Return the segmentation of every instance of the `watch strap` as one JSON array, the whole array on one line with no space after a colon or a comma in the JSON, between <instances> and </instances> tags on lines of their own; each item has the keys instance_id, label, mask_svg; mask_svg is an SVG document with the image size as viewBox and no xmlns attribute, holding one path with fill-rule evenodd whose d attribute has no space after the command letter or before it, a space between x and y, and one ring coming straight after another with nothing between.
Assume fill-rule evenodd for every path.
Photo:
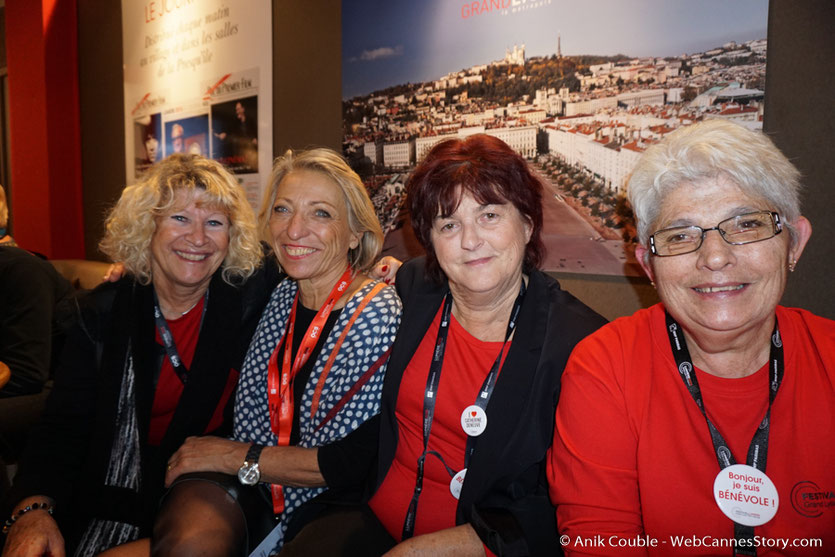
<instances>
[{"instance_id":1,"label":"watch strap","mask_svg":"<svg viewBox=\"0 0 835 557\"><path fill-rule=\"evenodd\" d=\"M257 464L259 460L261 452L265 447L264 445L256 444L251 444L246 454L244 464Z\"/></svg>"}]
</instances>

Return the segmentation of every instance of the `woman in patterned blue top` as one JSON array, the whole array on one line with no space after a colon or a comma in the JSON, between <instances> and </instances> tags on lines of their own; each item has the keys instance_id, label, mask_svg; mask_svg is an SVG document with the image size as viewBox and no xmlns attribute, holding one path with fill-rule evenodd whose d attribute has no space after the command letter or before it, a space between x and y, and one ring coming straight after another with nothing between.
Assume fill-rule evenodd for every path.
<instances>
[{"instance_id":1,"label":"woman in patterned blue top","mask_svg":"<svg viewBox=\"0 0 835 557\"><path fill-rule=\"evenodd\" d=\"M234 440L212 437L190 438L170 459L165 483L174 485L162 506L152 543L154 554L247 555L271 529L268 544L281 546L285 525L296 508L325 489L270 484L277 472L271 449L277 445L299 447L300 452L342 438L377 413L388 353L400 321L401 304L394 289L362 273L377 259L384 239L370 200L361 181L338 154L326 149L315 149L295 155L290 151L275 163L260 215L261 226L287 278L277 286L261 319L243 365L235 407Z\"/></svg>"}]
</instances>

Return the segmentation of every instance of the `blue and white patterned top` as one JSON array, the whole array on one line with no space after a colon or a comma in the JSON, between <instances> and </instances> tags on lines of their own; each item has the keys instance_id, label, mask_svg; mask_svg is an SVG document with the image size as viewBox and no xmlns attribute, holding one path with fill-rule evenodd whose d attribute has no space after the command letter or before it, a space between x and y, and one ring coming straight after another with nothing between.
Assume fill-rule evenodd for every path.
<instances>
[{"instance_id":1,"label":"blue and white patterned top","mask_svg":"<svg viewBox=\"0 0 835 557\"><path fill-rule=\"evenodd\" d=\"M321 428L316 430L325 417L371 366L384 356L394 341L400 320L401 303L393 287L386 286L369 302L352 326L341 347L326 380L314 420L309 419L315 386L338 339L354 312L377 281L373 281L359 289L344 307L326 340L312 371L299 406L293 410L299 413L300 435L299 447L316 447L344 437L378 413L386 365L385 362L336 415ZM275 289L259 323L243 364L236 396L233 436L235 440L272 446L277 444L277 439L270 427L267 387L268 361L284 333L297 289L297 282L286 278ZM291 515L302 504L327 488L297 488L284 486L285 508L281 522L282 536Z\"/></svg>"}]
</instances>

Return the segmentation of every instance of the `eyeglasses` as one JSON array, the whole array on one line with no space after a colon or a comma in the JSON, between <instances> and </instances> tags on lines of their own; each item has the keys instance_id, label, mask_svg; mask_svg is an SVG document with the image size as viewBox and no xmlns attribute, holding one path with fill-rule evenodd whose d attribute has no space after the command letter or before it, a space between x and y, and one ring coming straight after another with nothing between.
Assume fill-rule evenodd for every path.
<instances>
[{"instance_id":1,"label":"eyeglasses","mask_svg":"<svg viewBox=\"0 0 835 557\"><path fill-rule=\"evenodd\" d=\"M705 229L698 226L687 226L666 228L656 232L650 236L650 247L652 254L661 257L681 255L697 251L701 246L707 231L717 230L724 241L732 245L742 245L767 240L782 232L784 226L777 212L761 211L744 214L721 221L715 227Z\"/></svg>"}]
</instances>

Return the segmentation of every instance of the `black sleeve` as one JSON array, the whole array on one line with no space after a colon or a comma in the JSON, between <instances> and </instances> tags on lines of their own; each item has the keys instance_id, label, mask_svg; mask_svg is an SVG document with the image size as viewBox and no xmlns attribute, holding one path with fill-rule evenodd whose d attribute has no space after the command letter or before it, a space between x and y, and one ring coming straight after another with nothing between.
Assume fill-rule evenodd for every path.
<instances>
[{"instance_id":1,"label":"black sleeve","mask_svg":"<svg viewBox=\"0 0 835 557\"><path fill-rule=\"evenodd\" d=\"M18 258L15 264L4 268L3 286L0 295L0 358L11 370L11 379L0 391L0 397L17 396L40 393L49 375L52 339L52 319L56 296L52 278L42 265L48 265L30 256L32 261L25 257Z\"/></svg>"},{"instance_id":2,"label":"black sleeve","mask_svg":"<svg viewBox=\"0 0 835 557\"><path fill-rule=\"evenodd\" d=\"M320 470L329 488L339 488L351 491L364 488L376 464L379 438L380 422L380 415L378 414L365 422L347 436L318 448L318 462Z\"/></svg>"},{"instance_id":3,"label":"black sleeve","mask_svg":"<svg viewBox=\"0 0 835 557\"><path fill-rule=\"evenodd\" d=\"M65 508L72 495L74 488L87 473L83 468L84 459L88 453L96 421L98 377L97 347L90 332L99 328L88 318L78 323L71 332L57 367L54 386L47 400L43 414L31 431L27 445L20 460L18 472L8 498L10 505L30 495L48 495L56 501L56 509Z\"/></svg>"},{"instance_id":4,"label":"black sleeve","mask_svg":"<svg viewBox=\"0 0 835 557\"><path fill-rule=\"evenodd\" d=\"M287 276L279 266L276 257L270 253L264 257L262 264L263 271L265 274L265 279L268 286L272 289L282 280Z\"/></svg>"},{"instance_id":5,"label":"black sleeve","mask_svg":"<svg viewBox=\"0 0 835 557\"><path fill-rule=\"evenodd\" d=\"M419 285L427 280L425 276L425 256L419 256L403 263L397 273L394 285L398 295L403 302L404 308L410 293L419 290Z\"/></svg>"},{"instance_id":6,"label":"black sleeve","mask_svg":"<svg viewBox=\"0 0 835 557\"><path fill-rule=\"evenodd\" d=\"M547 490L547 483L544 479L541 488L504 507L480 507L474 505L471 511L470 523L481 540L495 553L502 556L543 555L562 555L557 540L557 530L555 508L550 501Z\"/></svg>"},{"instance_id":7,"label":"black sleeve","mask_svg":"<svg viewBox=\"0 0 835 557\"><path fill-rule=\"evenodd\" d=\"M245 350L248 346L254 329L261 317L262 313L278 283L287 277L280 269L274 256L268 255L263 258L262 263L256 270L244 283L240 285L242 300L242 321L244 329L240 333L247 334Z\"/></svg>"}]
</instances>

